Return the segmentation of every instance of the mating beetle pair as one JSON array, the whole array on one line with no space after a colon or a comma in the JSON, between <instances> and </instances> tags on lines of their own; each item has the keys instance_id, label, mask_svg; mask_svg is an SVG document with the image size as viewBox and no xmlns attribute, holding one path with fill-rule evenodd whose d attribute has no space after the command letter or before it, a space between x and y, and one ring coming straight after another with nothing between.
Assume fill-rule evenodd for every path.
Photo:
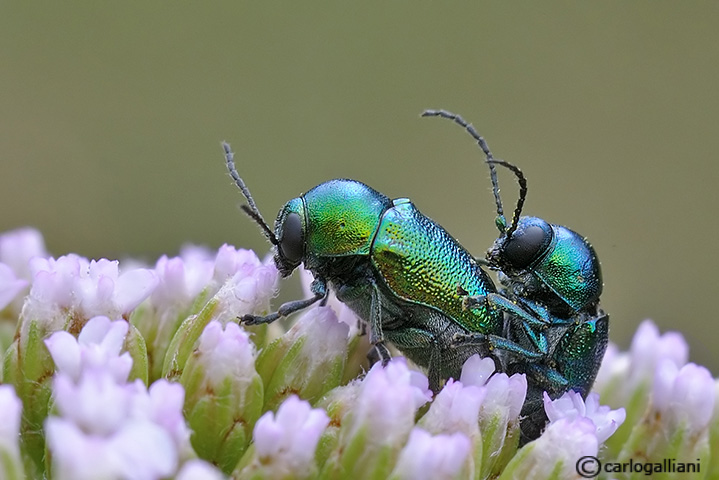
<instances>
[{"instance_id":1,"label":"mating beetle pair","mask_svg":"<svg viewBox=\"0 0 719 480\"><path fill-rule=\"evenodd\" d=\"M528 395L522 410L521 428L524 442L538 437L546 422L542 398L544 390L554 399L572 388L586 396L593 382L608 342L608 317L598 306L602 285L598 259L587 241L571 230L533 217L520 217L527 190L523 173L510 163L494 159L484 139L460 117L445 111L428 110L422 115L445 117L466 128L487 156L497 209L500 235L487 254L487 261L475 259L443 228L419 212L407 198L391 199L362 183L346 179L330 180L287 202L276 218L274 231L266 223L235 167L229 144L223 143L228 170L249 203L242 208L260 227L274 247L274 261L283 278L290 275L301 263L313 274L312 298L285 303L277 311L263 317L247 315L240 320L247 325L269 323L318 302L325 302L331 290L367 324L372 348L367 357L374 361L389 362L390 355L385 343L389 341L416 364L427 368L431 390L438 392L442 379L457 378L466 359L475 353L492 357L500 371L528 374ZM500 198L495 164L510 169L518 178L521 193L510 225L506 223ZM498 271L502 287L499 292L481 265Z\"/></svg>"}]
</instances>

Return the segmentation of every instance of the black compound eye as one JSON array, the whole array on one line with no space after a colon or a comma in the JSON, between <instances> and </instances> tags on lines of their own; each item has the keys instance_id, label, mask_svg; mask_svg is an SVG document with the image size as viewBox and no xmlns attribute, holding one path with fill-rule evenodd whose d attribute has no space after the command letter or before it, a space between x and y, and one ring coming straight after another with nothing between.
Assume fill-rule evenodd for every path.
<instances>
[{"instance_id":1,"label":"black compound eye","mask_svg":"<svg viewBox=\"0 0 719 480\"><path fill-rule=\"evenodd\" d=\"M531 225L521 229L518 229L506 243L503 248L503 256L505 261L509 263L512 267L519 269L524 268L531 264L538 256L542 254L549 244L551 240L551 230L548 231L537 225Z\"/></svg>"},{"instance_id":2,"label":"black compound eye","mask_svg":"<svg viewBox=\"0 0 719 480\"><path fill-rule=\"evenodd\" d=\"M289 213L285 219L282 228L282 234L279 240L279 247L284 257L293 262L299 262L302 258L304 249L303 246L302 223L300 217L297 213Z\"/></svg>"}]
</instances>

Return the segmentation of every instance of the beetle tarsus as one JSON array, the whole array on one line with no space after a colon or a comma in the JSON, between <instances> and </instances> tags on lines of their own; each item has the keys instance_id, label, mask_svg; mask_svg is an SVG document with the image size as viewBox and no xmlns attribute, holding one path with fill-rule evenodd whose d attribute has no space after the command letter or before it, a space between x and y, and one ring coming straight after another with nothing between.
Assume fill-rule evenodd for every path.
<instances>
[{"instance_id":1,"label":"beetle tarsus","mask_svg":"<svg viewBox=\"0 0 719 480\"><path fill-rule=\"evenodd\" d=\"M383 342L379 342L374 345L369 351L367 355L368 361L369 359L370 366L376 363L380 362L384 368L388 364L391 359L391 355L387 347Z\"/></svg>"},{"instance_id":2,"label":"beetle tarsus","mask_svg":"<svg viewBox=\"0 0 719 480\"><path fill-rule=\"evenodd\" d=\"M280 316L278 312L276 312L266 316L260 316L248 314L239 317L241 325L253 326L262 324L271 323L278 319Z\"/></svg>"}]
</instances>

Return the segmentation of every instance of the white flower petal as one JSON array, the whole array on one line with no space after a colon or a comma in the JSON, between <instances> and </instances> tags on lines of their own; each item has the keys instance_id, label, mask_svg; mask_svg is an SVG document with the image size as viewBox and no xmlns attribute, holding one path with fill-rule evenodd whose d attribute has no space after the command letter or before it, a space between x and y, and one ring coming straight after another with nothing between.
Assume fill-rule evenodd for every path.
<instances>
[{"instance_id":1,"label":"white flower petal","mask_svg":"<svg viewBox=\"0 0 719 480\"><path fill-rule=\"evenodd\" d=\"M447 435L442 434L434 436L419 428L414 428L411 433L408 441L400 454L394 473L399 480L427 480L456 478L465 466L470 452L471 442L465 435L458 433Z\"/></svg>"},{"instance_id":2,"label":"white flower petal","mask_svg":"<svg viewBox=\"0 0 719 480\"><path fill-rule=\"evenodd\" d=\"M468 358L463 366L460 378L462 384L467 385L484 386L495 371L495 366L494 361L488 357L481 358L477 353Z\"/></svg>"},{"instance_id":3,"label":"white flower petal","mask_svg":"<svg viewBox=\"0 0 719 480\"><path fill-rule=\"evenodd\" d=\"M159 282L157 276L152 270L144 269L135 269L121 274L117 280L116 288L114 297L116 304L119 308L121 313L125 314L131 311L141 302L150 295Z\"/></svg>"},{"instance_id":4,"label":"white flower petal","mask_svg":"<svg viewBox=\"0 0 719 480\"><path fill-rule=\"evenodd\" d=\"M81 367L81 348L76 338L69 333L64 331L59 331L54 333L48 338L44 342L49 351L58 371L63 373L75 380L79 378Z\"/></svg>"},{"instance_id":5,"label":"white flower petal","mask_svg":"<svg viewBox=\"0 0 719 480\"><path fill-rule=\"evenodd\" d=\"M226 477L219 470L207 462L198 459L194 459L185 463L174 479L179 480L222 480Z\"/></svg>"},{"instance_id":6,"label":"white flower petal","mask_svg":"<svg viewBox=\"0 0 719 480\"><path fill-rule=\"evenodd\" d=\"M168 432L156 425L148 422L135 421L125 425L112 439L111 445L122 461L123 478L138 480L151 480L168 477L178 468L178 457L174 442Z\"/></svg>"},{"instance_id":7,"label":"white flower petal","mask_svg":"<svg viewBox=\"0 0 719 480\"><path fill-rule=\"evenodd\" d=\"M18 294L25 289L29 282L21 278L17 278L14 271L7 265L3 263L0 263L0 310L2 310L13 301Z\"/></svg>"},{"instance_id":8,"label":"white flower petal","mask_svg":"<svg viewBox=\"0 0 719 480\"><path fill-rule=\"evenodd\" d=\"M9 385L0 385L0 413L2 417L0 424L0 451L12 451L19 455L20 424L22 409L22 403L16 394L13 386Z\"/></svg>"},{"instance_id":9,"label":"white flower petal","mask_svg":"<svg viewBox=\"0 0 719 480\"><path fill-rule=\"evenodd\" d=\"M595 432L598 443L603 443L611 436L624 421L627 415L623 407L613 411L607 406L599 405L599 394L590 392L585 402L580 394L570 390L555 400L551 400L546 391L544 395L544 406L550 425L563 419L571 420L582 419L589 419L595 427Z\"/></svg>"}]
</instances>

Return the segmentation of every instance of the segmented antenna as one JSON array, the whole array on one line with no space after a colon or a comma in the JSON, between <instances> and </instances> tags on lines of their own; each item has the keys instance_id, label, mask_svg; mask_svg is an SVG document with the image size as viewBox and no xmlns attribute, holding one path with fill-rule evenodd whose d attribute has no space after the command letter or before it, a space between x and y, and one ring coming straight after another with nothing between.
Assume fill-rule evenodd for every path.
<instances>
[{"instance_id":1,"label":"segmented antenna","mask_svg":"<svg viewBox=\"0 0 719 480\"><path fill-rule=\"evenodd\" d=\"M519 184L520 190L518 201L513 214L512 222L509 228L507 228L505 233L508 240L516 230L524 203L526 199L527 191L527 183L526 178L521 170L516 166L508 162L502 160L488 159L487 162L490 163L500 165L505 167L512 171L516 176Z\"/></svg>"},{"instance_id":2,"label":"segmented antenna","mask_svg":"<svg viewBox=\"0 0 719 480\"><path fill-rule=\"evenodd\" d=\"M227 167L230 175L246 199L248 204L241 207L243 211L259 225L263 233L273 245L278 245L278 241L274 233L267 224L256 205L249 190L240 176L237 171L233 160L234 155L229 144L223 141L222 145L225 155Z\"/></svg>"},{"instance_id":3,"label":"segmented antenna","mask_svg":"<svg viewBox=\"0 0 719 480\"><path fill-rule=\"evenodd\" d=\"M503 208L499 192L499 188L496 170L493 163L491 162L494 158L485 140L476 130L473 126L464 120L461 116L445 110L435 110L427 109L420 115L423 117L439 117L451 120L461 126L476 140L479 147L485 154L487 158L486 160L489 166L493 193L495 200L498 216L501 217L504 224L504 215Z\"/></svg>"},{"instance_id":4,"label":"segmented antenna","mask_svg":"<svg viewBox=\"0 0 719 480\"><path fill-rule=\"evenodd\" d=\"M498 217L501 219L501 224L506 225L506 220L504 216L503 208L499 193L499 188L495 165L501 165L510 170L516 175L520 188L519 196L516 207L514 211L511 225L499 230L509 238L516 231L527 193L527 182L521 170L511 163L501 160L495 160L485 140L475 129L472 125L468 123L459 115L443 110L425 110L421 116L426 117L432 116L444 118L451 120L461 126L476 140L478 145L486 156L486 163L489 165L491 181L496 204Z\"/></svg>"}]
</instances>

